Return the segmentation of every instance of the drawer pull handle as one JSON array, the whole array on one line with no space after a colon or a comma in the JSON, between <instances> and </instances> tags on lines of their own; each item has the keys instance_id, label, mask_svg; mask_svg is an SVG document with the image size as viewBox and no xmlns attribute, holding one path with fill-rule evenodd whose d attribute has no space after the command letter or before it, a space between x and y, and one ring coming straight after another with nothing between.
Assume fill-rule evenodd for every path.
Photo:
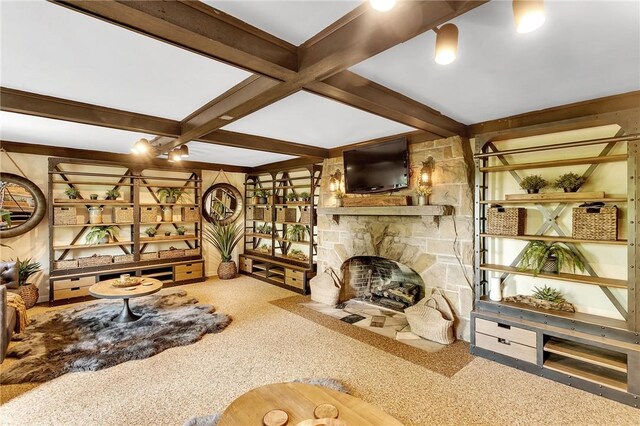
<instances>
[{"instance_id":1,"label":"drawer pull handle","mask_svg":"<svg viewBox=\"0 0 640 426\"><path fill-rule=\"evenodd\" d=\"M499 328L503 328L509 330L511 329L511 326L506 324L497 323L497 325Z\"/></svg>"},{"instance_id":2,"label":"drawer pull handle","mask_svg":"<svg viewBox=\"0 0 640 426\"><path fill-rule=\"evenodd\" d=\"M80 290L80 287L75 287L70 289L72 290L70 291L76 291Z\"/></svg>"},{"instance_id":3,"label":"drawer pull handle","mask_svg":"<svg viewBox=\"0 0 640 426\"><path fill-rule=\"evenodd\" d=\"M192 274L193 272L194 271L190 271L186 272L186 274Z\"/></svg>"},{"instance_id":4,"label":"drawer pull handle","mask_svg":"<svg viewBox=\"0 0 640 426\"><path fill-rule=\"evenodd\" d=\"M79 278L71 278L70 281L78 281L81 279Z\"/></svg>"},{"instance_id":5,"label":"drawer pull handle","mask_svg":"<svg viewBox=\"0 0 640 426\"><path fill-rule=\"evenodd\" d=\"M498 343L500 343L506 345L510 345L511 343L511 342L503 338L498 338Z\"/></svg>"}]
</instances>

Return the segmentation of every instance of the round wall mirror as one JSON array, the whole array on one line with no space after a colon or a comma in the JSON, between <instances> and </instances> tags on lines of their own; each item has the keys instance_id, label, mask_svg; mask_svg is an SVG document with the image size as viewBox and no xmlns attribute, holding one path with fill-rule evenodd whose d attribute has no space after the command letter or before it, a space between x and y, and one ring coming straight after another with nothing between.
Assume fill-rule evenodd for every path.
<instances>
[{"instance_id":1,"label":"round wall mirror","mask_svg":"<svg viewBox=\"0 0 640 426\"><path fill-rule=\"evenodd\" d=\"M7 173L0 173L0 239L9 238L23 234L31 230L37 226L45 216L46 210L46 201L44 195L38 186L29 180L18 175Z\"/></svg>"},{"instance_id":2,"label":"round wall mirror","mask_svg":"<svg viewBox=\"0 0 640 426\"><path fill-rule=\"evenodd\" d=\"M243 208L243 201L242 196L238 189L231 185L226 183L219 183L213 185L206 190L203 196L203 216L208 222L215 223L226 224L234 222L241 215Z\"/></svg>"}]
</instances>

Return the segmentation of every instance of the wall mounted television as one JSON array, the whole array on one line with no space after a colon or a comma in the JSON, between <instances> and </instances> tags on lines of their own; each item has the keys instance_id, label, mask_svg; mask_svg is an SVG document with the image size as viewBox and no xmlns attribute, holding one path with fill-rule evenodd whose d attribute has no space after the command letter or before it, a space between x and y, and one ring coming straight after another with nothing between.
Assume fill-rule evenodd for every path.
<instances>
[{"instance_id":1,"label":"wall mounted television","mask_svg":"<svg viewBox=\"0 0 640 426\"><path fill-rule=\"evenodd\" d=\"M361 148L350 150L343 153L345 172L345 189L347 193L355 193L359 194L385 192L399 190L408 186L408 145L406 137L397 139Z\"/></svg>"}]
</instances>

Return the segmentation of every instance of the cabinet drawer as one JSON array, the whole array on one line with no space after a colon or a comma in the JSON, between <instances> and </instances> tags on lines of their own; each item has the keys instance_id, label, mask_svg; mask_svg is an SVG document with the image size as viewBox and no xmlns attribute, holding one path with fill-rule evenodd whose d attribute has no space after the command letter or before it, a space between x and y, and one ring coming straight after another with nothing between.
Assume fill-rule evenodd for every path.
<instances>
[{"instance_id":1,"label":"cabinet drawer","mask_svg":"<svg viewBox=\"0 0 640 426\"><path fill-rule=\"evenodd\" d=\"M301 289L304 289L304 279L300 279L289 276L285 276L285 284Z\"/></svg>"},{"instance_id":2,"label":"cabinet drawer","mask_svg":"<svg viewBox=\"0 0 640 426\"><path fill-rule=\"evenodd\" d=\"M53 282L54 287L54 291L74 288L79 287L83 287L90 286L96 283L95 276L87 276L85 277L80 277L67 279L57 280Z\"/></svg>"},{"instance_id":3,"label":"cabinet drawer","mask_svg":"<svg viewBox=\"0 0 640 426\"><path fill-rule=\"evenodd\" d=\"M504 355L527 362L535 364L536 362L536 348L524 345L498 337L490 336L476 332L475 337L475 342L476 346L485 349Z\"/></svg>"},{"instance_id":4,"label":"cabinet drawer","mask_svg":"<svg viewBox=\"0 0 640 426\"><path fill-rule=\"evenodd\" d=\"M189 280L203 277L202 269L199 270L182 272L183 273L177 273L176 272L174 281L178 282L181 281Z\"/></svg>"},{"instance_id":5,"label":"cabinet drawer","mask_svg":"<svg viewBox=\"0 0 640 426\"><path fill-rule=\"evenodd\" d=\"M248 272L252 272L253 261L252 260L247 258L241 257L240 260L240 270L243 271Z\"/></svg>"},{"instance_id":6,"label":"cabinet drawer","mask_svg":"<svg viewBox=\"0 0 640 426\"><path fill-rule=\"evenodd\" d=\"M302 281L304 280L305 275L305 271L301 271L290 269L285 269L285 276L288 277Z\"/></svg>"},{"instance_id":7,"label":"cabinet drawer","mask_svg":"<svg viewBox=\"0 0 640 426\"><path fill-rule=\"evenodd\" d=\"M175 271L176 275L181 274L189 273L189 272L193 273L198 272L200 273L200 276L202 276L203 265L202 261L197 263L193 263L178 265L175 266Z\"/></svg>"},{"instance_id":8,"label":"cabinet drawer","mask_svg":"<svg viewBox=\"0 0 640 426\"><path fill-rule=\"evenodd\" d=\"M504 339L513 342L536 348L536 340L537 336L535 332L492 321L485 320L481 318L476 318L476 331L488 335Z\"/></svg>"},{"instance_id":9,"label":"cabinet drawer","mask_svg":"<svg viewBox=\"0 0 640 426\"><path fill-rule=\"evenodd\" d=\"M75 287L62 289L58 290L58 289L54 290L54 301L71 298L89 296L89 286L84 286L82 287Z\"/></svg>"}]
</instances>

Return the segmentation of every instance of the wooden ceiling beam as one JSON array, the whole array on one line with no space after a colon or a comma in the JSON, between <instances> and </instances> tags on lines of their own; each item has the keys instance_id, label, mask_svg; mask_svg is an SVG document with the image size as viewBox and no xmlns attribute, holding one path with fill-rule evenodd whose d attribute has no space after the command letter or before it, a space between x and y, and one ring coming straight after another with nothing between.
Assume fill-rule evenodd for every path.
<instances>
[{"instance_id":1,"label":"wooden ceiling beam","mask_svg":"<svg viewBox=\"0 0 640 426\"><path fill-rule=\"evenodd\" d=\"M346 151L362 148L397 139L404 137L406 137L409 145L433 140L442 139L442 136L423 131L412 131L373 139L352 144L342 146L330 149L330 158L339 157Z\"/></svg>"}]
</instances>

